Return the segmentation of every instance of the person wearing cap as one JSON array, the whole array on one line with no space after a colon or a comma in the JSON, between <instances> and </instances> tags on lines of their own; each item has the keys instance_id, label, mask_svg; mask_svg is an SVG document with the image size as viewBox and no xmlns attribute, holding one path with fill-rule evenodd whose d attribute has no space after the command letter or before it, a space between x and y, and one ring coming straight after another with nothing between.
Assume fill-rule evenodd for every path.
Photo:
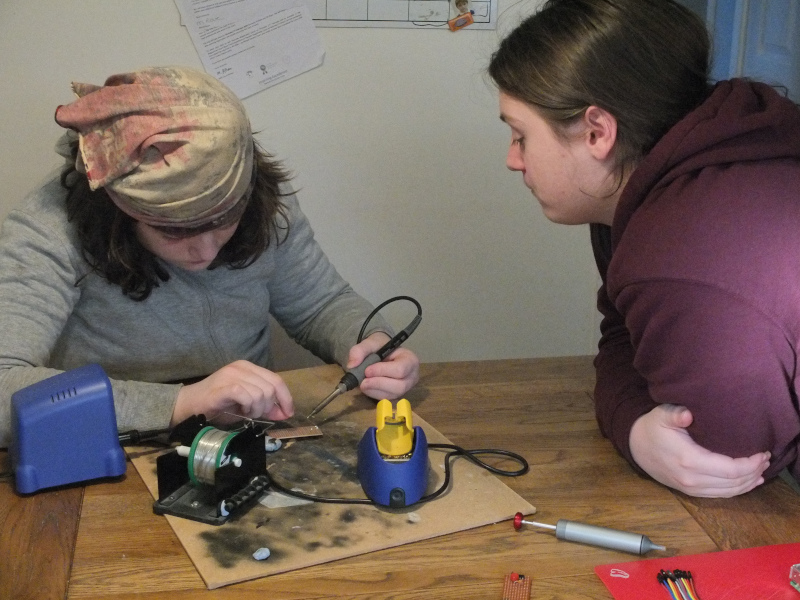
<instances>
[{"instance_id":1,"label":"person wearing cap","mask_svg":"<svg viewBox=\"0 0 800 600\"><path fill-rule=\"evenodd\" d=\"M281 420L294 413L292 395L279 375L269 370L270 314L296 341L322 359L352 368L384 344L392 331L378 314L358 344L359 330L373 307L340 276L317 243L281 164L256 144L243 104L225 85L203 72L181 67L154 67L109 77L103 86L72 83L77 100L56 110L56 122L67 130L56 149L68 159L64 170L11 210L0 232L0 447L9 445L11 396L15 391L57 373L92 363L101 364L111 380L119 429L162 429L200 413L220 424L245 418ZM400 397L419 380L419 361L412 351L400 347L385 361L369 366L360 391L375 399Z\"/></svg>"}]
</instances>

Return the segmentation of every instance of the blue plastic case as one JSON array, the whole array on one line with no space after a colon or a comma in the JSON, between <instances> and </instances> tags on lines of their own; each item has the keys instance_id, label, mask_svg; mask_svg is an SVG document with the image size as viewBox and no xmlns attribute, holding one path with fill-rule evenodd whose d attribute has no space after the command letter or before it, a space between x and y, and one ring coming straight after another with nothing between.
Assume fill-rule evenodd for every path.
<instances>
[{"instance_id":1,"label":"blue plastic case","mask_svg":"<svg viewBox=\"0 0 800 600\"><path fill-rule=\"evenodd\" d=\"M399 462L387 461L379 452L376 439L376 427L368 428L358 445L358 456L357 471L360 482L364 491L369 498L378 504L395 508L402 508L414 504L420 500L426 491L428 480L428 469L429 465L427 440L423 430L418 426L414 426L414 444L411 456L407 460Z\"/></svg>"},{"instance_id":2,"label":"blue plastic case","mask_svg":"<svg viewBox=\"0 0 800 600\"><path fill-rule=\"evenodd\" d=\"M111 384L102 367L95 363L56 375L15 392L11 400L11 436L10 455L18 493L30 493L46 488L99 478L120 476L126 472L125 456L119 441Z\"/></svg>"}]
</instances>

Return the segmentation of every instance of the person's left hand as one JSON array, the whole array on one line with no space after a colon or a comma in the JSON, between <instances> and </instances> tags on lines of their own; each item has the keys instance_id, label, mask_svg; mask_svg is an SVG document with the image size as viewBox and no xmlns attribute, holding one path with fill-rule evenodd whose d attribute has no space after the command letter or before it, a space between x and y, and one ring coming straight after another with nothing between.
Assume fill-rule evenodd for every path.
<instances>
[{"instance_id":1,"label":"person's left hand","mask_svg":"<svg viewBox=\"0 0 800 600\"><path fill-rule=\"evenodd\" d=\"M359 388L362 393L374 399L395 399L401 397L419 381L419 359L411 350L401 347L390 354L385 360L369 366L365 371L365 377ZM385 333L374 333L350 349L348 360L347 369L357 367L368 355L377 351L390 339Z\"/></svg>"},{"instance_id":2,"label":"person's left hand","mask_svg":"<svg viewBox=\"0 0 800 600\"><path fill-rule=\"evenodd\" d=\"M727 498L748 492L764 482L762 474L769 465L770 452L760 452L748 457L734 458L713 452L701 446L692 439L687 430L694 418L689 409L682 405L660 404L634 422L629 437L631 454L637 465L658 481L691 496L718 498Z\"/></svg>"}]
</instances>

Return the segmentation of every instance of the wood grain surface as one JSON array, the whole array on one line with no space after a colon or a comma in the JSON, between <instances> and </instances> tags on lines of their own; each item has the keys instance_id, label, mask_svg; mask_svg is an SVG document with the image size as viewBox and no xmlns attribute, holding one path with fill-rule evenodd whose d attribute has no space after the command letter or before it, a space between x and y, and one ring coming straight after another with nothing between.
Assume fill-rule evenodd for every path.
<instances>
[{"instance_id":1,"label":"wood grain surface","mask_svg":"<svg viewBox=\"0 0 800 600\"><path fill-rule=\"evenodd\" d=\"M595 565L632 560L633 555L556 540L552 534L525 528L516 532L508 521L212 590L206 587L165 518L152 514L152 497L132 465L121 480L19 497L8 482L0 482L0 592L3 598L85 598L111 600L226 598L418 600L500 600L505 576L513 570L533 578L531 599L608 599L612 598L593 571ZM423 364L421 383L407 395L415 412L453 442L470 447L498 447L521 453L531 464L530 474L503 481L537 508L536 521L551 523L564 518L643 533L669 550L652 556L679 555L797 541L800 537L800 496L778 478L746 495L726 500L689 499L635 473L597 431L591 399L594 377L590 356L588 357ZM326 366L288 374L314 379L326 389L334 384L341 372Z\"/></svg>"},{"instance_id":2,"label":"wood grain surface","mask_svg":"<svg viewBox=\"0 0 800 600\"><path fill-rule=\"evenodd\" d=\"M57 489L44 494L25 496L12 493L12 479L4 479L0 484L0 597L19 599L66 598L67 587L84 490L82 486ZM6 452L0 455L0 473L6 473L10 467Z\"/></svg>"}]
</instances>

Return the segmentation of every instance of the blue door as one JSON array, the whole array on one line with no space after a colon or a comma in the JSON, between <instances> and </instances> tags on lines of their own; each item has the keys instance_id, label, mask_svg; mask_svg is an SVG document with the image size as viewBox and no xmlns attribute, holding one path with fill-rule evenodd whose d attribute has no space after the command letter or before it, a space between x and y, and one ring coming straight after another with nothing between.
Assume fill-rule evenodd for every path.
<instances>
[{"instance_id":1,"label":"blue door","mask_svg":"<svg viewBox=\"0 0 800 600\"><path fill-rule=\"evenodd\" d=\"M715 80L741 76L751 77L773 85L786 87L789 97L800 103L800 0L709 0L707 11L708 24L713 33L714 49L712 74Z\"/></svg>"}]
</instances>

